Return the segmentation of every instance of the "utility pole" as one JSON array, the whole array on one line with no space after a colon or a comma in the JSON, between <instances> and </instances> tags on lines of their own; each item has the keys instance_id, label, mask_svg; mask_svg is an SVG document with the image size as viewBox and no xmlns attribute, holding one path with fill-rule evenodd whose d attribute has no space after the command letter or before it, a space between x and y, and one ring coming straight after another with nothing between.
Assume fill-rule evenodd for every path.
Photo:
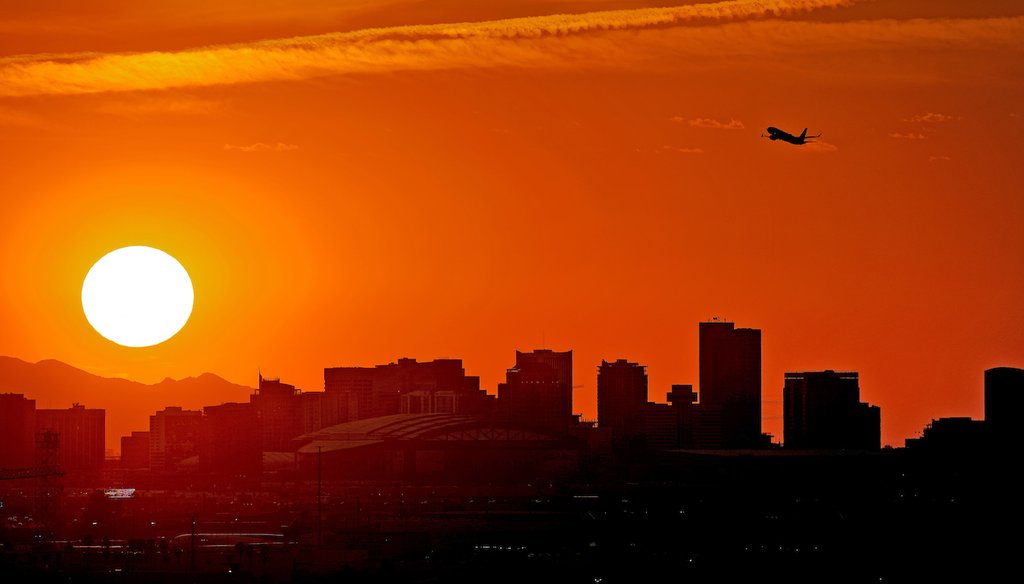
<instances>
[{"instance_id":1,"label":"utility pole","mask_svg":"<svg viewBox=\"0 0 1024 584\"><path fill-rule=\"evenodd\" d=\"M191 570L194 578L196 571L196 550L197 528L197 518L194 513L192 517L191 542Z\"/></svg>"},{"instance_id":2,"label":"utility pole","mask_svg":"<svg viewBox=\"0 0 1024 584\"><path fill-rule=\"evenodd\" d=\"M317 449L317 546L322 547L322 463L322 446L318 446Z\"/></svg>"}]
</instances>

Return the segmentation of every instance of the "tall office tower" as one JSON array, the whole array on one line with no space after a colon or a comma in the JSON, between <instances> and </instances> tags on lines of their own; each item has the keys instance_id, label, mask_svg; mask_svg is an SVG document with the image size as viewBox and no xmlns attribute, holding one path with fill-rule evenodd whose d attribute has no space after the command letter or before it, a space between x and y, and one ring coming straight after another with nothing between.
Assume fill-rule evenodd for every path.
<instances>
[{"instance_id":1,"label":"tall office tower","mask_svg":"<svg viewBox=\"0 0 1024 584\"><path fill-rule=\"evenodd\" d=\"M302 433L299 396L301 392L293 385L283 383L278 379L267 379L260 374L256 393L250 396L250 402L255 410L260 439L261 452L285 452L291 450L291 440Z\"/></svg>"},{"instance_id":2,"label":"tall office tower","mask_svg":"<svg viewBox=\"0 0 1024 584\"><path fill-rule=\"evenodd\" d=\"M506 372L506 382L498 385L498 406L508 420L519 424L532 425L561 430L568 429L572 422L572 351L558 352L544 349L527 353L516 351L516 365Z\"/></svg>"},{"instance_id":3,"label":"tall office tower","mask_svg":"<svg viewBox=\"0 0 1024 584\"><path fill-rule=\"evenodd\" d=\"M172 406L157 412L150 417L150 469L159 472L174 471L176 464L187 458L198 455L198 449L202 412L182 409L181 407Z\"/></svg>"},{"instance_id":4,"label":"tall office tower","mask_svg":"<svg viewBox=\"0 0 1024 584\"><path fill-rule=\"evenodd\" d=\"M70 409L40 409L36 411L36 432L52 431L58 435L58 445L57 461L62 470L72 473L89 472L99 472L103 464L105 453L105 409L88 409L78 404L74 404Z\"/></svg>"},{"instance_id":5,"label":"tall office tower","mask_svg":"<svg viewBox=\"0 0 1024 584\"><path fill-rule=\"evenodd\" d=\"M757 329L736 329L733 322L712 321L699 324L700 360L699 409L720 410L721 429L717 441L717 447L733 449L757 448L763 445L761 433L761 331Z\"/></svg>"},{"instance_id":6,"label":"tall office tower","mask_svg":"<svg viewBox=\"0 0 1024 584\"><path fill-rule=\"evenodd\" d=\"M648 391L648 380L645 366L619 359L613 362L602 361L598 369L597 388L598 423L601 428L607 428L611 431L613 443L622 443L632 442L644 435L645 421L645 413Z\"/></svg>"},{"instance_id":7,"label":"tall office tower","mask_svg":"<svg viewBox=\"0 0 1024 584\"><path fill-rule=\"evenodd\" d=\"M860 402L859 376L857 372L839 372L828 370L819 372L786 373L784 390L784 446L789 449L878 449L880 445L880 408Z\"/></svg>"},{"instance_id":8,"label":"tall office tower","mask_svg":"<svg viewBox=\"0 0 1024 584\"><path fill-rule=\"evenodd\" d=\"M220 405L204 407L200 454L200 467L221 476L236 477L240 475L255 476L262 470L262 459L261 440L258 429L256 408L250 403L225 403Z\"/></svg>"},{"instance_id":9,"label":"tall office tower","mask_svg":"<svg viewBox=\"0 0 1024 584\"><path fill-rule=\"evenodd\" d=\"M451 413L482 414L489 413L491 401L480 387L479 377L466 375L461 359L439 359L423 363L409 358L400 358L397 362L371 367L342 367L324 368L325 396L335 401L342 421L346 421L402 413Z\"/></svg>"},{"instance_id":10,"label":"tall office tower","mask_svg":"<svg viewBox=\"0 0 1024 584\"><path fill-rule=\"evenodd\" d=\"M36 407L35 400L27 399L22 394L4 393L0 395L0 428L3 438L0 442L0 468L28 468L35 465L35 427Z\"/></svg>"},{"instance_id":11,"label":"tall office tower","mask_svg":"<svg viewBox=\"0 0 1024 584\"><path fill-rule=\"evenodd\" d=\"M1024 369L1005 367L986 369L984 376L984 409L985 423L991 438L996 446L1006 446L1020 443L1023 434L1019 420L1024 413Z\"/></svg>"}]
</instances>

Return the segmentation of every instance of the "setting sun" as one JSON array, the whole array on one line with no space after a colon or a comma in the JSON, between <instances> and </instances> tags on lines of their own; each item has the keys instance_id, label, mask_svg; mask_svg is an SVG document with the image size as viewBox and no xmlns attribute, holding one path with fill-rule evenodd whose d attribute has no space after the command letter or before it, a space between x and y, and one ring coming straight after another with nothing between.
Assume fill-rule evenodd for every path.
<instances>
[{"instance_id":1,"label":"setting sun","mask_svg":"<svg viewBox=\"0 0 1024 584\"><path fill-rule=\"evenodd\" d=\"M145 347L158 344L172 337L186 324L192 311L194 296L192 284L187 272L177 260L161 250L144 246L131 246L112 251L95 263L85 278L82 289L82 304L87 319L96 331L109 340L127 347Z\"/></svg>"}]
</instances>

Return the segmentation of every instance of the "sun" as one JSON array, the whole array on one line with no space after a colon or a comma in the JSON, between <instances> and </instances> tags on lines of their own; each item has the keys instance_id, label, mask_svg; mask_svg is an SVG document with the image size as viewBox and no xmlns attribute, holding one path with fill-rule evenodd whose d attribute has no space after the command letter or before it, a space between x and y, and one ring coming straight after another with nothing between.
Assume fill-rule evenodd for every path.
<instances>
[{"instance_id":1,"label":"sun","mask_svg":"<svg viewBox=\"0 0 1024 584\"><path fill-rule=\"evenodd\" d=\"M111 251L98 260L86 275L82 288L82 304L87 320L100 335L120 345L131 347L146 347L164 342L180 331L191 315L194 299L194 292L191 280L186 270L175 258L161 250L145 246L130 246Z\"/></svg>"}]
</instances>

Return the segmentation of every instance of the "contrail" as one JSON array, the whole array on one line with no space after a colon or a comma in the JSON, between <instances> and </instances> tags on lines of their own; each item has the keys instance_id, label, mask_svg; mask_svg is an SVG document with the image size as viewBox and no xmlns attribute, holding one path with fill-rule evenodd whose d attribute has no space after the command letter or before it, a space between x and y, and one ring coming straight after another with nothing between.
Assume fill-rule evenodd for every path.
<instances>
[{"instance_id":1,"label":"contrail","mask_svg":"<svg viewBox=\"0 0 1024 584\"><path fill-rule=\"evenodd\" d=\"M734 0L676 7L593 12L581 14L530 17L482 22L392 27L165 52L97 54L32 55L0 58L0 96L57 95L162 89L310 78L332 74L542 63L566 57L553 49L547 38L583 38L596 33L724 23L771 18L850 5L854 0Z\"/></svg>"}]
</instances>

